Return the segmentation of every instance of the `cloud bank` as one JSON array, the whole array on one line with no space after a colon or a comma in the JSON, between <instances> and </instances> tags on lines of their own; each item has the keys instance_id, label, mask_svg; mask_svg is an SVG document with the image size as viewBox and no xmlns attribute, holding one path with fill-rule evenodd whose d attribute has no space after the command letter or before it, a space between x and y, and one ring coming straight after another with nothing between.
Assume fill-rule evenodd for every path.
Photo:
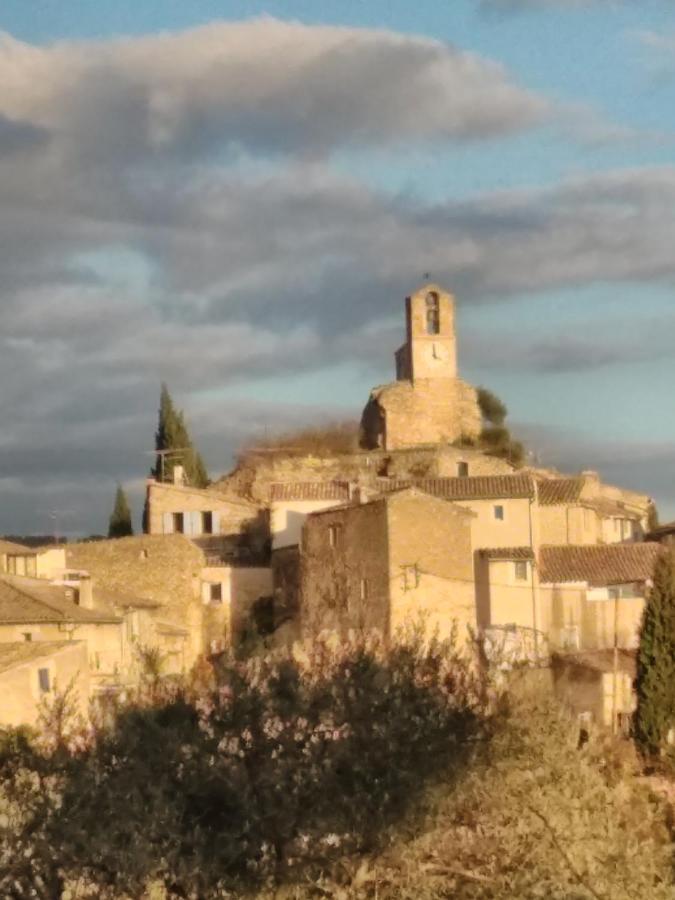
<instances>
[{"instance_id":1,"label":"cloud bank","mask_svg":"<svg viewBox=\"0 0 675 900\"><path fill-rule=\"evenodd\" d=\"M99 530L117 478L139 479L149 462L159 380L168 380L181 405L188 405L207 458L219 470L246 431L298 415L295 398L281 395L271 407L219 397L258 378L277 379L344 363L374 380L393 348L392 319L400 316L402 298L426 272L451 286L465 303L507 302L512 296L598 281L672 283L675 273L672 239L675 214L675 167L627 170L570 180L554 188L487 193L469 200L428 203L374 189L333 164L336 152L495 139L534 127L551 117L551 102L518 85L502 66L433 40L364 29L318 27L261 19L144 38L31 46L6 35L0 41L0 299L4 322L0 334L0 486L3 498L0 531L44 530L44 508L75 508L72 529ZM551 358L547 348L527 364L534 370ZM330 405L325 414L345 414Z\"/></svg>"}]
</instances>

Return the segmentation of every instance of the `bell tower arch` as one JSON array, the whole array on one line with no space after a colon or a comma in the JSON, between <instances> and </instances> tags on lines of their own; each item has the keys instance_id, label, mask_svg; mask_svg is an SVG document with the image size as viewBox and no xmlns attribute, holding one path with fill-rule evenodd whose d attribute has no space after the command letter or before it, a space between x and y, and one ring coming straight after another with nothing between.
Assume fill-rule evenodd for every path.
<instances>
[{"instance_id":1,"label":"bell tower arch","mask_svg":"<svg viewBox=\"0 0 675 900\"><path fill-rule=\"evenodd\" d=\"M457 377L457 355L455 321L455 302L453 296L436 284L426 284L406 299L406 322L407 338L405 349L408 365L408 377L413 382L423 379L451 379Z\"/></svg>"}]
</instances>

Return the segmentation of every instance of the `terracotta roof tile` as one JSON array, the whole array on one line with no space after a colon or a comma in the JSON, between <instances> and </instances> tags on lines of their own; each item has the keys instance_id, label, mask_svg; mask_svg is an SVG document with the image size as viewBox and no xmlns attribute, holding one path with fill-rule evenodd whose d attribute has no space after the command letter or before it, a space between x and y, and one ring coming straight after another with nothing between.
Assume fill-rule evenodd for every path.
<instances>
[{"instance_id":1,"label":"terracotta roof tile","mask_svg":"<svg viewBox=\"0 0 675 900\"><path fill-rule=\"evenodd\" d=\"M2 575L0 579L0 624L18 623L57 622L92 623L119 623L122 619L107 612L82 608L69 598L69 588L54 585L39 579Z\"/></svg>"},{"instance_id":2,"label":"terracotta roof tile","mask_svg":"<svg viewBox=\"0 0 675 900\"><path fill-rule=\"evenodd\" d=\"M662 549L661 545L654 543L638 543L634 544L541 546L539 560L540 580L545 583L585 582L592 586L601 586L645 581L651 578L656 560Z\"/></svg>"},{"instance_id":3,"label":"terracotta roof tile","mask_svg":"<svg viewBox=\"0 0 675 900\"><path fill-rule=\"evenodd\" d=\"M347 482L335 481L328 481L324 482L306 482L272 483L271 488L271 501L305 500L310 501L317 500L348 501L350 497L350 487Z\"/></svg>"},{"instance_id":4,"label":"terracotta roof tile","mask_svg":"<svg viewBox=\"0 0 675 900\"><path fill-rule=\"evenodd\" d=\"M382 485L382 491L399 490L406 487L415 487L422 491L445 499L458 501L476 499L503 499L532 498L534 494L534 485L530 475L498 475L489 476L431 478L406 481L391 481Z\"/></svg>"},{"instance_id":5,"label":"terracotta roof tile","mask_svg":"<svg viewBox=\"0 0 675 900\"><path fill-rule=\"evenodd\" d=\"M563 505L573 503L579 501L584 483L584 478L562 478L558 479L545 479L539 480L537 484L539 504L544 506L551 505Z\"/></svg>"},{"instance_id":6,"label":"terracotta roof tile","mask_svg":"<svg viewBox=\"0 0 675 900\"><path fill-rule=\"evenodd\" d=\"M534 553L531 547L527 546L520 547L500 548L484 548L479 551L481 555L490 560L529 560L534 559Z\"/></svg>"},{"instance_id":7,"label":"terracotta roof tile","mask_svg":"<svg viewBox=\"0 0 675 900\"><path fill-rule=\"evenodd\" d=\"M14 642L0 643L0 671L6 671L16 666L38 659L50 656L64 649L84 645L79 641L39 641L31 642L25 641L23 642Z\"/></svg>"}]
</instances>

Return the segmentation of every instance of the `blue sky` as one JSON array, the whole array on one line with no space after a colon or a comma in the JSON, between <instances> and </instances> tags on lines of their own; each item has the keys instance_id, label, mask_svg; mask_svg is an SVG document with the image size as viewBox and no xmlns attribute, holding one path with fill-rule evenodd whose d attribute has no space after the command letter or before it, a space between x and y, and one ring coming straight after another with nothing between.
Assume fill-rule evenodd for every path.
<instances>
[{"instance_id":1,"label":"blue sky","mask_svg":"<svg viewBox=\"0 0 675 900\"><path fill-rule=\"evenodd\" d=\"M675 371L675 9L672 0L639 3L601 0L362 2L83 2L5 0L0 11L0 220L0 300L8 326L0 336L0 408L5 426L0 442L0 533L49 531L51 510L62 510L65 530L77 533L103 530L117 479L127 484L138 506L153 437L159 381L166 378L215 474L227 470L238 445L264 430L326 418L358 417L371 386L392 378L394 350L403 337L403 299L427 271L457 294L462 374L505 398L513 427L544 462L570 471L598 466L606 477L654 495L665 517L675 516L675 426L670 397Z\"/></svg>"}]
</instances>

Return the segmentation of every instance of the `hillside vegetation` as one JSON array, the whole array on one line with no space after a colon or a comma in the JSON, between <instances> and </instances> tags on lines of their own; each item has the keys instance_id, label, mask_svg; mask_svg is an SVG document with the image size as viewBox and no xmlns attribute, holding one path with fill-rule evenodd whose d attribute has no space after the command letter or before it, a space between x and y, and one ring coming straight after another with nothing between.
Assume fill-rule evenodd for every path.
<instances>
[{"instance_id":1,"label":"hillside vegetation","mask_svg":"<svg viewBox=\"0 0 675 900\"><path fill-rule=\"evenodd\" d=\"M71 720L67 690L45 709L39 734L7 733L0 756L0 896L11 898L148 898L341 898L589 898L663 900L674 897L673 846L663 810L632 777L633 759L624 759L612 745L577 744L577 729L547 698L512 700L482 681L449 642L425 645L413 633L391 649L371 639L335 646L317 641L300 660L283 654L221 663L217 672L205 665L188 682L163 683L154 675L130 702L87 725Z\"/></svg>"}]
</instances>

